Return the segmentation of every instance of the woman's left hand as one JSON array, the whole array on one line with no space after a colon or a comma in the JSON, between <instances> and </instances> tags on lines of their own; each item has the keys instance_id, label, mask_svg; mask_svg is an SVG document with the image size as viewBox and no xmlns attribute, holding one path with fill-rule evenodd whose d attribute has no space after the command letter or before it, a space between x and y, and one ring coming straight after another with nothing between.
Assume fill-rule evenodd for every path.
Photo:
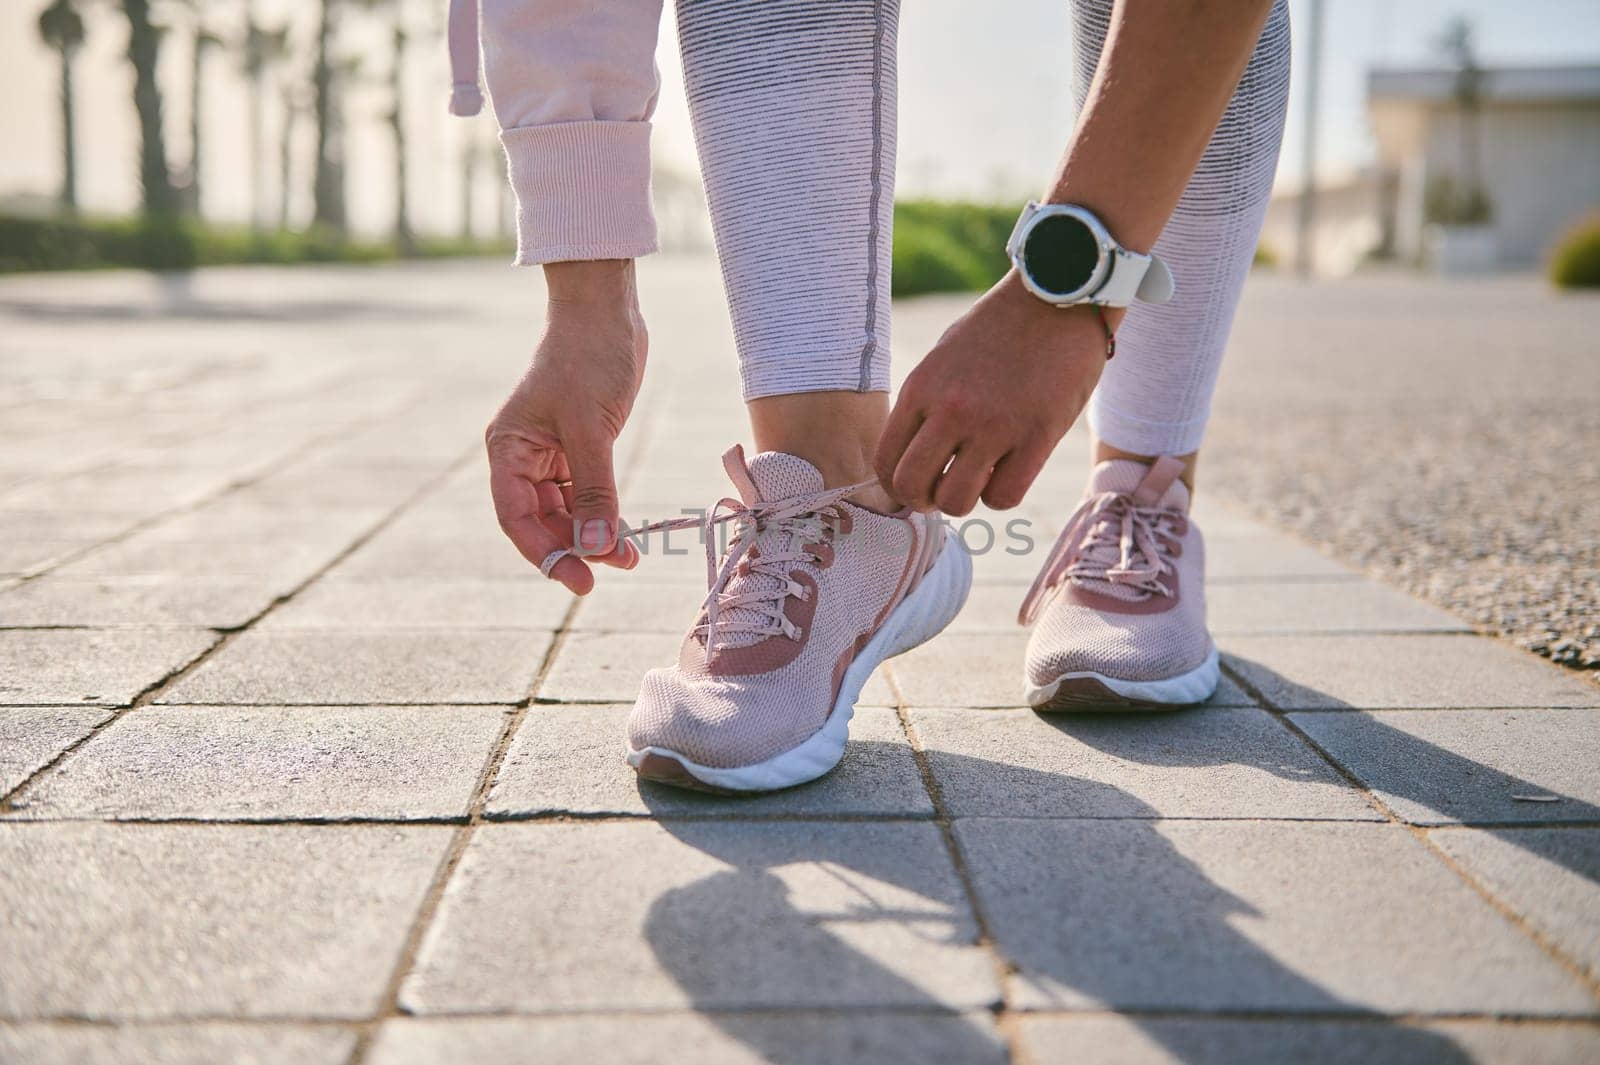
<instances>
[{"instance_id":1,"label":"woman's left hand","mask_svg":"<svg viewBox=\"0 0 1600 1065\"><path fill-rule=\"evenodd\" d=\"M875 465L881 482L901 502L920 510L937 509L954 516L966 515L982 499L990 508L1007 509L1019 504L1051 453L1085 406L1106 362L1107 340L1104 324L1093 306L1054 308L1028 293L1013 270L949 328L904 383L879 444Z\"/></svg>"}]
</instances>

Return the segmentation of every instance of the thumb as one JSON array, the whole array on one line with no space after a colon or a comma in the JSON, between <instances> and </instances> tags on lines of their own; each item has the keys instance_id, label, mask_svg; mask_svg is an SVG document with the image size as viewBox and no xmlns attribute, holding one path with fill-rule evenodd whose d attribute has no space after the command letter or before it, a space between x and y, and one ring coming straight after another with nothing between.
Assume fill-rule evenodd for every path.
<instances>
[{"instance_id":1,"label":"thumb","mask_svg":"<svg viewBox=\"0 0 1600 1065\"><path fill-rule=\"evenodd\" d=\"M615 546L618 528L619 506L613 470L613 441L609 437L597 435L579 438L565 450L572 481L572 513L574 521L574 540L583 555L605 554Z\"/></svg>"}]
</instances>

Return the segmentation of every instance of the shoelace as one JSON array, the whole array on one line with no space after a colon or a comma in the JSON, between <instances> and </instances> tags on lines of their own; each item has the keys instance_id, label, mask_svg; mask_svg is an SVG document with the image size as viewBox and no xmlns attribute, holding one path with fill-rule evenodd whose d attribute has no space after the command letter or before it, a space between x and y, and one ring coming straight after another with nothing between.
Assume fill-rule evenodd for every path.
<instances>
[{"instance_id":1,"label":"shoelace","mask_svg":"<svg viewBox=\"0 0 1600 1065\"><path fill-rule=\"evenodd\" d=\"M1023 601L1018 618L1020 625L1030 625L1051 593L1064 581L1106 581L1148 594L1169 596L1173 593L1158 579L1172 568L1169 549L1163 536L1176 536L1179 517L1169 509L1137 505L1129 494L1108 492L1087 498L1068 522ZM1081 537L1082 549L1073 553Z\"/></svg>"},{"instance_id":2,"label":"shoelace","mask_svg":"<svg viewBox=\"0 0 1600 1065\"><path fill-rule=\"evenodd\" d=\"M785 615L784 606L789 596L806 597L806 589L790 578L787 564L816 559L804 545L822 541L829 523L823 511L851 494L877 484L875 479L823 491L750 504L733 497L721 497L703 517L690 516L650 523L633 530L632 535L698 528L706 551L708 592L701 605L707 620L694 628L695 635L705 635L705 654L709 657L718 638L738 632L764 636L782 635L798 640L803 634ZM727 587L744 562L747 573L759 573L778 582L765 588L728 592ZM789 550L771 554L750 554L758 534L769 531L786 532ZM717 560L717 527L732 522L727 554L719 566ZM559 550L546 558L540 567L548 577L550 568L571 551ZM722 614L743 608L757 614L759 619L727 618Z\"/></svg>"}]
</instances>

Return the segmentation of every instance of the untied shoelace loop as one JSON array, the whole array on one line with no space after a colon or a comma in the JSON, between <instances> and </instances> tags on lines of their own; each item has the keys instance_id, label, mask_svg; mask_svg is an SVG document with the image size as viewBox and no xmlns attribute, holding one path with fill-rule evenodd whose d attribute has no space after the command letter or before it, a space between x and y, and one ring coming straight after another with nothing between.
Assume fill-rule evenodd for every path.
<instances>
[{"instance_id":1,"label":"untied shoelace loop","mask_svg":"<svg viewBox=\"0 0 1600 1065\"><path fill-rule=\"evenodd\" d=\"M1101 580L1132 587L1150 594L1170 596L1172 591L1158 579L1171 568L1163 533L1170 534L1176 517L1170 510L1138 505L1128 493L1108 492L1092 496L1081 504L1057 539L1045 563L1025 597L1018 615L1020 625L1032 624L1047 597L1065 580ZM1096 547L1109 547L1114 543L1119 554L1115 563L1092 556ZM1083 550L1074 553L1074 548L1084 536Z\"/></svg>"}]
</instances>

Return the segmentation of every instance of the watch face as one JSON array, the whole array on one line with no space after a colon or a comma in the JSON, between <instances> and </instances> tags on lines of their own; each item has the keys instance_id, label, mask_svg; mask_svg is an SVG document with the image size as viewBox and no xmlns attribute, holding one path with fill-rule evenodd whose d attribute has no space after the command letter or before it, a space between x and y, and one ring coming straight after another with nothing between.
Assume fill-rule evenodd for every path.
<instances>
[{"instance_id":1,"label":"watch face","mask_svg":"<svg viewBox=\"0 0 1600 1065\"><path fill-rule=\"evenodd\" d=\"M1053 295L1067 296L1078 292L1090 282L1100 260L1101 250L1095 234L1083 221L1070 215L1054 214L1039 219L1028 232L1023 248L1022 256L1028 275L1038 287Z\"/></svg>"}]
</instances>

